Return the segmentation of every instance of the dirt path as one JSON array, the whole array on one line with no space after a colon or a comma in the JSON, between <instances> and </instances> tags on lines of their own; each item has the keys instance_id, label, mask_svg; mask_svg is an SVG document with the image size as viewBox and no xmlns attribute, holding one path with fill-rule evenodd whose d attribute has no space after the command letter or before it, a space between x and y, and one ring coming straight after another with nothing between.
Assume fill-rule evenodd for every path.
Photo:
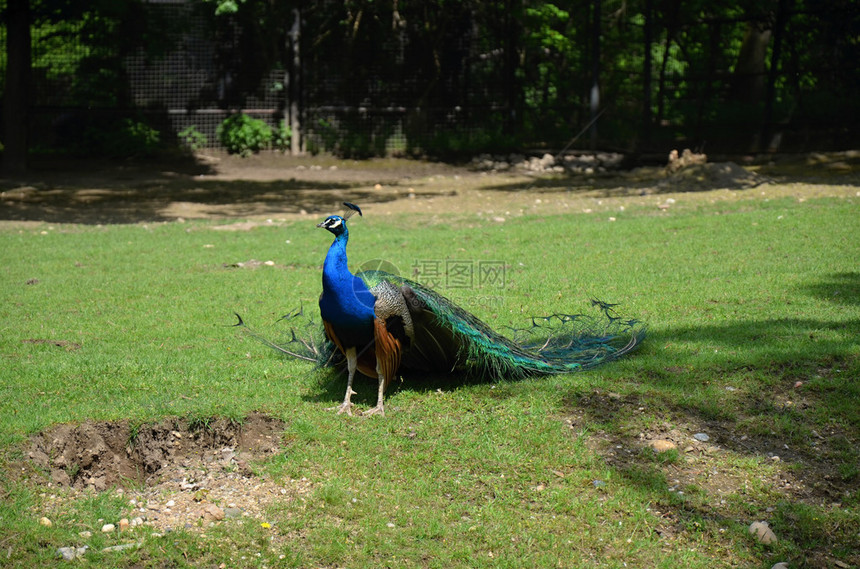
<instances>
[{"instance_id":1,"label":"dirt path","mask_svg":"<svg viewBox=\"0 0 860 569\"><path fill-rule=\"evenodd\" d=\"M226 155L200 154L195 161L164 161L156 163L57 163L37 165L34 173L21 180L0 180L0 224L12 222L39 222L97 224L169 221L184 219L288 219L322 215L339 210L340 201L353 201L377 215L402 215L411 213L476 215L498 221L519 215L610 211L625 203L663 209L682 201L688 204L752 198L854 196L860 183L860 151L821 155L793 156L745 169L730 162L709 165L710 170L667 178L660 166L590 174L538 172L515 168L504 170L397 159L339 160L329 157L291 157L270 153L243 159Z\"/></svg>"}]
</instances>

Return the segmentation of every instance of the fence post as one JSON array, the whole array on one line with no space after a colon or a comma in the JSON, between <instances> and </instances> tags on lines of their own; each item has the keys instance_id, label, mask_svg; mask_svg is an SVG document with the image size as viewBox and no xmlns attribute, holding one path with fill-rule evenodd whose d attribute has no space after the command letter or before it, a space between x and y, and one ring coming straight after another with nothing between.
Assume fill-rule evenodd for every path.
<instances>
[{"instance_id":1,"label":"fence post","mask_svg":"<svg viewBox=\"0 0 860 569\"><path fill-rule=\"evenodd\" d=\"M301 74L301 54L300 50L301 28L301 13L299 8L293 8L294 22L289 34L292 51L292 59L289 72L289 84L288 88L289 104L289 116L291 135L291 146L290 151L293 156L302 154L301 120L300 115L300 103L302 88L300 80Z\"/></svg>"}]
</instances>

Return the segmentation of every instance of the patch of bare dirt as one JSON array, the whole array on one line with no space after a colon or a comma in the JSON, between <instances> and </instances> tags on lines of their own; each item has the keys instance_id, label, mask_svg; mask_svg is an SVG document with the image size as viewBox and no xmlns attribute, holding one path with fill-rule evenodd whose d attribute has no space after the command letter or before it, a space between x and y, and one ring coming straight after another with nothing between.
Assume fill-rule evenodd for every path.
<instances>
[{"instance_id":1,"label":"patch of bare dirt","mask_svg":"<svg viewBox=\"0 0 860 569\"><path fill-rule=\"evenodd\" d=\"M291 480L278 483L258 474L255 464L279 451L284 424L280 420L261 414L253 414L240 422L220 418L209 421L190 421L176 417L136 427L126 422L87 422L77 425L63 424L31 438L28 455L30 463L44 474L35 476L41 487L50 489L48 509L62 509L64 504L87 492L111 490L127 498L126 518L108 521L122 531L141 525L160 531L183 529L199 531L228 519L243 523L248 520L263 520L266 507L276 501L283 502L297 498L310 491L311 483L307 479ZM50 479L46 486L42 483L44 476Z\"/></svg>"},{"instance_id":2,"label":"patch of bare dirt","mask_svg":"<svg viewBox=\"0 0 860 569\"><path fill-rule=\"evenodd\" d=\"M655 413L635 395L622 396L611 392L595 391L581 397L568 410L566 421L574 432L589 428L596 420L625 417L625 422L630 424L620 432L600 430L592 432L585 438L586 445L621 473L632 473L643 467L651 468L665 482L667 490L681 497L692 492L705 492L708 503L715 504L734 494L743 494L753 483L747 471L733 467L729 458L730 451L715 432L713 424L697 424L689 421L679 422L666 419L646 425L637 425L637 418ZM806 488L806 484L791 473L785 473L788 478L783 479L777 474L769 475L767 480L759 480L775 488L783 488L791 494ZM667 456L666 460L658 459L661 454Z\"/></svg>"},{"instance_id":3,"label":"patch of bare dirt","mask_svg":"<svg viewBox=\"0 0 860 569\"><path fill-rule=\"evenodd\" d=\"M826 458L844 442L844 435L834 432L816 436L809 448L792 448L773 437L746 434L737 428L737 422L700 419L687 413L673 413L671 409L655 410L637 394L623 395L595 389L568 402L564 420L589 449L601 458L629 484L651 491L656 498L650 509L662 521L655 531L663 538L670 539L683 532L697 518L739 521L746 524L756 519L768 519L781 503L802 503L826 509L839 509L856 489L856 482L840 475L837 464ZM832 544L822 543L820 547L806 553L809 566L833 567ZM602 423L610 425L608 429L594 428Z\"/></svg>"},{"instance_id":4,"label":"patch of bare dirt","mask_svg":"<svg viewBox=\"0 0 860 569\"><path fill-rule=\"evenodd\" d=\"M175 418L166 419L158 423L133 426L128 421L110 422L87 422L77 425L63 424L33 437L28 454L33 463L46 472L56 485L101 490L117 485L147 485L162 478L164 468L186 460L209 460L209 453L229 448L240 469L245 461L243 454L262 454L275 451L279 445L283 422L261 414L253 414L241 423L222 418L206 422Z\"/></svg>"},{"instance_id":5,"label":"patch of bare dirt","mask_svg":"<svg viewBox=\"0 0 860 569\"><path fill-rule=\"evenodd\" d=\"M749 197L768 199L780 197L855 196L860 182L860 152L845 152L760 159L749 157L712 157L715 163L698 165L668 178L662 165L602 172L540 172L519 168L486 171L473 166L400 159L342 160L325 156L290 157L275 153L263 153L245 159L218 153L200 154L195 163L136 163L132 162L54 163L39 165L22 179L0 179L0 223L42 222L96 224L212 219L277 220L316 217L339 211L341 201L352 201L375 215L401 215L413 213L478 215L491 220L530 214L613 211L620 205L647 205L665 212L692 200L725 201Z\"/></svg>"},{"instance_id":6,"label":"patch of bare dirt","mask_svg":"<svg viewBox=\"0 0 860 569\"><path fill-rule=\"evenodd\" d=\"M635 395L622 396L612 393L595 391L579 398L569 406L566 421L576 432L608 419L620 426L612 432L601 430L589 434L586 443L610 465L624 471L646 464L652 464L665 476L669 489L681 491L686 487L708 494L710 503L719 503L725 496L744 493L751 484L763 483L773 491L792 501L801 501L820 506L838 504L854 486L844 481L831 461L825 459L830 445L839 445L844 436L835 432L828 437L819 434L811 449L793 448L773 437L746 434L737 429L737 421L699 420L690 415L672 416L651 409ZM745 470L737 467L735 459L745 457L758 459L771 465L768 476L752 482ZM650 460L661 452L661 448L678 452L678 460Z\"/></svg>"}]
</instances>

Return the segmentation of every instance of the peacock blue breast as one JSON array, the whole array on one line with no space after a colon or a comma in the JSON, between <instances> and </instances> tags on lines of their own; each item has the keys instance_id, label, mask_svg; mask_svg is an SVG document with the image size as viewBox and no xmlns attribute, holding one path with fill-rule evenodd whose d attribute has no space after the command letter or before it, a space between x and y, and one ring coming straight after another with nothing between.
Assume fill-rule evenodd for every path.
<instances>
[{"instance_id":1,"label":"peacock blue breast","mask_svg":"<svg viewBox=\"0 0 860 569\"><path fill-rule=\"evenodd\" d=\"M335 239L327 254L323 270L323 291L319 302L321 318L334 327L339 339L345 347L363 347L373 340L374 308L375 298L363 281L355 276L347 269L346 244L349 235L345 232Z\"/></svg>"}]
</instances>

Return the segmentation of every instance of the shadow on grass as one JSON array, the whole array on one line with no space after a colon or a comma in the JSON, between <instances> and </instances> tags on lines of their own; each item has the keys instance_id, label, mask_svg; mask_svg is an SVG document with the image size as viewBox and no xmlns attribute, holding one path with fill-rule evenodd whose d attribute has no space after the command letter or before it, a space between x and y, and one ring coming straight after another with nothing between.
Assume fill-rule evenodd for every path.
<instances>
[{"instance_id":1,"label":"shadow on grass","mask_svg":"<svg viewBox=\"0 0 860 569\"><path fill-rule=\"evenodd\" d=\"M831 273L826 279L819 282L808 285L803 288L805 292L817 298L840 304L852 306L860 305L860 272Z\"/></svg>"},{"instance_id":2,"label":"shadow on grass","mask_svg":"<svg viewBox=\"0 0 860 569\"><path fill-rule=\"evenodd\" d=\"M573 392L565 402L565 416L574 429L584 429L586 444L602 458L624 484L647 496L666 520L664 532L713 531L715 527L735 527L738 532L754 520L768 520L781 540L777 551L806 567L831 567L834 559L853 564L860 562L860 517L855 510L860 503L860 381L860 320L826 321L809 318L787 318L667 329L652 333L634 378L622 386ZM665 454L653 451L650 442L668 439L677 449ZM708 435L705 441L693 437L697 433Z\"/></svg>"}]
</instances>

